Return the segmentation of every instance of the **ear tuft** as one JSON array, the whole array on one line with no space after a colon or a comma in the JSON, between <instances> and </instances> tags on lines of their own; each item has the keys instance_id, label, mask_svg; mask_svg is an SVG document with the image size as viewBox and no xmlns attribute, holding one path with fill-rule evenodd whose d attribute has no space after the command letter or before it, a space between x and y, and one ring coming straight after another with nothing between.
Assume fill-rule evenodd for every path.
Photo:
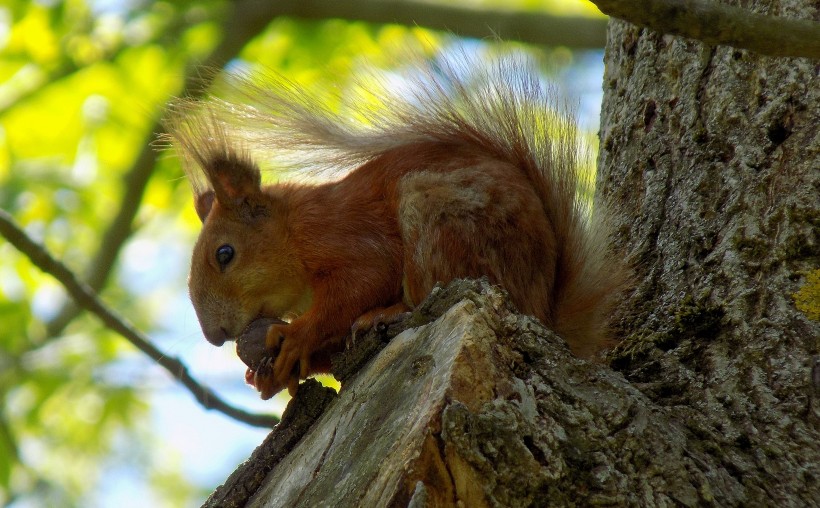
<instances>
[{"instance_id":1,"label":"ear tuft","mask_svg":"<svg viewBox=\"0 0 820 508\"><path fill-rule=\"evenodd\" d=\"M252 158L249 150L244 149L242 139L219 114L220 110L216 106L190 99L180 99L172 104L172 114L164 121L168 131L165 139L173 143L182 157L183 165L194 190L196 211L201 220L205 220L212 208L215 199L223 209L243 217L249 216L253 217L264 214L264 200L261 190L261 174L259 168Z\"/></svg>"},{"instance_id":2,"label":"ear tuft","mask_svg":"<svg viewBox=\"0 0 820 508\"><path fill-rule=\"evenodd\" d=\"M205 163L203 169L216 194L217 200L222 204L229 207L232 203L258 194L261 190L261 175L258 167L249 157L241 155L231 149L219 154L213 154Z\"/></svg>"}]
</instances>

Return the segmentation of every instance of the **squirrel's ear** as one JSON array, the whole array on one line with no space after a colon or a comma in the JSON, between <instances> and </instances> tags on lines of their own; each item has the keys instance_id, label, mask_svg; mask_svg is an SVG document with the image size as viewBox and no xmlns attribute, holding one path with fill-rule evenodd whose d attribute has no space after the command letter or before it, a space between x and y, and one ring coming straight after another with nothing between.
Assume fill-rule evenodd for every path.
<instances>
[{"instance_id":1,"label":"squirrel's ear","mask_svg":"<svg viewBox=\"0 0 820 508\"><path fill-rule=\"evenodd\" d=\"M259 216L268 216L270 212L267 208L266 201L262 196L261 185L261 173L255 163L248 158L239 156L235 154L230 154L226 157L217 157L210 160L205 170L213 190L214 196L210 198L202 197L201 200L211 200L200 207L208 212L214 199L226 210L244 219L253 219ZM197 209L199 214L200 204Z\"/></svg>"},{"instance_id":2,"label":"squirrel's ear","mask_svg":"<svg viewBox=\"0 0 820 508\"><path fill-rule=\"evenodd\" d=\"M217 201L222 205L230 208L232 204L241 201L259 193L261 188L261 175L259 169L251 160L234 156L213 158L206 169L206 173L215 193Z\"/></svg>"},{"instance_id":3,"label":"squirrel's ear","mask_svg":"<svg viewBox=\"0 0 820 508\"><path fill-rule=\"evenodd\" d=\"M201 221L204 222L212 207L215 195L213 190L208 190L195 196L194 206L197 214Z\"/></svg>"}]
</instances>

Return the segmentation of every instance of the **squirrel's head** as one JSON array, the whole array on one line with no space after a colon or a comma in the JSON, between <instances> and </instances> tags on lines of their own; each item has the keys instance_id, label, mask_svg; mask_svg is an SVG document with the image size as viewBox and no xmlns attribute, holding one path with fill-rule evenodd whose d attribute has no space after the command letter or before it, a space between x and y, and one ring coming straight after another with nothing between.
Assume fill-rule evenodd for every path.
<instances>
[{"instance_id":1,"label":"squirrel's head","mask_svg":"<svg viewBox=\"0 0 820 508\"><path fill-rule=\"evenodd\" d=\"M214 156L201 165L211 188L195 190L195 208L204 225L193 251L189 281L189 293L204 334L208 341L217 346L237 337L257 318L279 318L302 312L311 297L300 262L289 248L286 205L282 202L285 197L263 191L259 169L249 158L230 152L226 155Z\"/></svg>"}]
</instances>

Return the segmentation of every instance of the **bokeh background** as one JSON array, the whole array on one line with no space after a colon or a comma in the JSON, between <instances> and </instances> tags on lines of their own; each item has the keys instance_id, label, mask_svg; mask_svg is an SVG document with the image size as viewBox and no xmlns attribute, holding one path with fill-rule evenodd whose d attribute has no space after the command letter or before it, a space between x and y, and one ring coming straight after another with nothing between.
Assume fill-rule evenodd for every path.
<instances>
[{"instance_id":1,"label":"bokeh background","mask_svg":"<svg viewBox=\"0 0 820 508\"><path fill-rule=\"evenodd\" d=\"M28 1L4 0L0 8L0 204L27 232L98 291L105 303L126 317L168 355L181 359L195 377L234 405L260 413L281 413L288 396L263 403L243 382L244 368L231 347L215 348L204 342L185 290L190 250L199 229L188 185L173 153L155 144L166 102L175 96L201 93L208 83L206 68L261 68L280 72L309 89L345 91L366 67L400 72L403 62L395 50L408 47L432 56L457 50L479 55L525 51L539 63L546 79L555 81L560 92L578 104L579 122L594 145L601 94L604 18L592 4L578 0L546 1L527 0L408 2L386 1L348 2L350 9L326 9L332 2L57 0ZM58 282L40 271L8 242L0 240L0 504L16 507L65 506L198 506L263 439L268 432L203 409L168 373L90 315L73 307ZM413 8L425 18L449 15L447 28L467 36L448 35L413 22ZM585 38L582 27L557 44L541 37L578 21L595 33ZM397 11L397 24L382 23L384 9ZM458 21L480 19L479 30Z\"/></svg>"}]
</instances>

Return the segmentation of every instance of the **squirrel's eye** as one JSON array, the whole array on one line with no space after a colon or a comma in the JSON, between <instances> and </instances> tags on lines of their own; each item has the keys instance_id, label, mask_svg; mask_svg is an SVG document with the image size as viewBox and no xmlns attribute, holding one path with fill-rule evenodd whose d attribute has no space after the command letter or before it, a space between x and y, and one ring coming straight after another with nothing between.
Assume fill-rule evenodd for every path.
<instances>
[{"instance_id":1,"label":"squirrel's eye","mask_svg":"<svg viewBox=\"0 0 820 508\"><path fill-rule=\"evenodd\" d=\"M234 255L234 250L232 246L227 244L224 244L217 249L215 256L218 263L223 270L232 259Z\"/></svg>"}]
</instances>

